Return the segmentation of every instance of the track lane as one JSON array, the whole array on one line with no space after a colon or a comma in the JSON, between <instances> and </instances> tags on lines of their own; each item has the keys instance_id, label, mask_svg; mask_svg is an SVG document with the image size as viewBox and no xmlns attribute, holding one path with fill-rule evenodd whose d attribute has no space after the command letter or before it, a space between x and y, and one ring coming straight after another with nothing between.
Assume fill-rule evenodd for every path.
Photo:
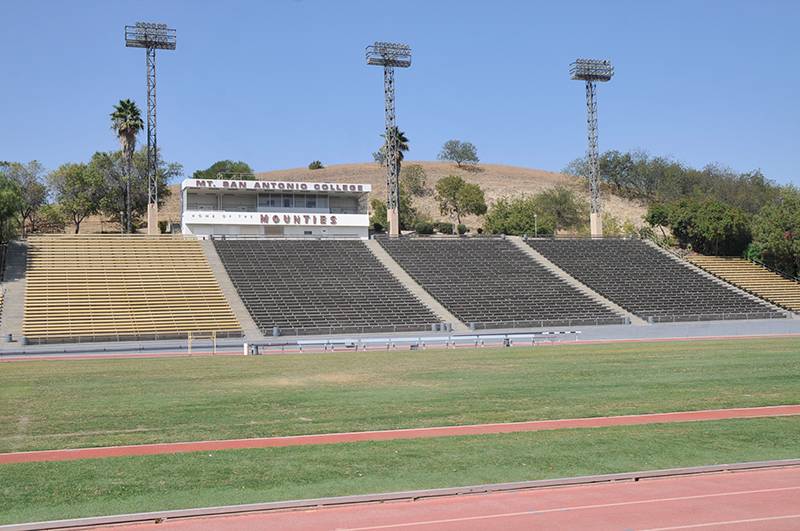
<instances>
[{"instance_id":1,"label":"track lane","mask_svg":"<svg viewBox=\"0 0 800 531\"><path fill-rule=\"evenodd\" d=\"M60 461L197 452L330 444L371 441L382 441L456 436L498 434L542 431L549 430L606 427L771 417L800 415L800 404L771 406L629 415L622 416L582 418L421 428L305 435L259 438L182 442L83 448L4 453L0 455L0 465L5 464Z\"/></svg>"},{"instance_id":2,"label":"track lane","mask_svg":"<svg viewBox=\"0 0 800 531\"><path fill-rule=\"evenodd\" d=\"M613 483L429 499L420 501L362 505L332 508L192 519L107 528L146 531L152 528L167 531L192 531L211 528L222 531L238 529L279 529L289 531L376 531L390 530L411 531L472 531L497 529L507 531L538 529L637 530L662 531L685 529L767 529L776 530L800 528L800 467L745 471Z\"/></svg>"}]
</instances>

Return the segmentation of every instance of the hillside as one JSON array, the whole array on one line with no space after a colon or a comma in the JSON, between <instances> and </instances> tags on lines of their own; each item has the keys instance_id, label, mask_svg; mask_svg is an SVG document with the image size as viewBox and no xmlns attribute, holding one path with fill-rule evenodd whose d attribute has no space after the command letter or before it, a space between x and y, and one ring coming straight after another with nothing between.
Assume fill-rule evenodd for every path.
<instances>
[{"instance_id":1,"label":"hillside","mask_svg":"<svg viewBox=\"0 0 800 531\"><path fill-rule=\"evenodd\" d=\"M459 168L451 162L405 161L405 165L420 164L427 173L428 185L431 189L440 178L453 174L460 175L469 182L479 184L485 192L489 204L501 197L523 194L534 194L559 185L567 186L575 190L588 201L589 196L580 179L565 174L535 169L495 164L481 164L478 169ZM385 169L374 162L334 165L318 170L310 170L306 168L297 168L256 173L259 179L266 180L346 182L351 183L368 183L373 185L372 197L384 198L386 193ZM638 203L605 193L603 208L621 221L630 220L639 227L646 209ZM172 195L161 209L160 220L179 222L180 217L179 185L172 185ZM419 211L435 219L444 219L439 213L432 195L424 198L415 198L415 205ZM99 219L87 223L83 232L99 231ZM472 217L465 220L469 227L479 227L483 220ZM105 227L108 231L110 224L106 223Z\"/></svg>"},{"instance_id":2,"label":"hillside","mask_svg":"<svg viewBox=\"0 0 800 531\"><path fill-rule=\"evenodd\" d=\"M588 201L589 197L588 191L584 190L580 179L565 174L535 169L495 164L481 164L477 170L457 167L454 163L444 162L416 161L404 161L404 165L420 164L428 175L428 187L432 188L440 178L453 174L462 176L468 182L479 184L484 191L489 205L498 198L523 194L534 194L559 185L573 188ZM257 173L261 180L353 182L351 183L369 183L373 185L372 197L384 198L386 194L385 169L376 163L338 164L318 170L300 168ZM642 224L642 218L646 210L642 205L629 200L606 194L604 198L603 208L622 222L629 220L638 226ZM415 198L415 205L420 211L435 219L444 219L439 213L433 197ZM473 217L467 219L467 226L476 227L482 225L482 220Z\"/></svg>"}]
</instances>

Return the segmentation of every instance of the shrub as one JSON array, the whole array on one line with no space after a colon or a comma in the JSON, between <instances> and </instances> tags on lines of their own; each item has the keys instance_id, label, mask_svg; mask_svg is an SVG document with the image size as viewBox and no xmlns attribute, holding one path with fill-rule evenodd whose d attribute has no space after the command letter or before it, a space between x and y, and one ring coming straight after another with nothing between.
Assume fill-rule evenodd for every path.
<instances>
[{"instance_id":1,"label":"shrub","mask_svg":"<svg viewBox=\"0 0 800 531\"><path fill-rule=\"evenodd\" d=\"M324 167L320 160L314 160L308 165L308 169L310 170L314 170L323 169Z\"/></svg>"},{"instance_id":2,"label":"shrub","mask_svg":"<svg viewBox=\"0 0 800 531\"><path fill-rule=\"evenodd\" d=\"M380 223L376 222L372 225L374 233L383 233L384 231L384 226Z\"/></svg>"},{"instance_id":3,"label":"shrub","mask_svg":"<svg viewBox=\"0 0 800 531\"><path fill-rule=\"evenodd\" d=\"M159 232L164 235L167 231L167 225L168 225L167 221L162 220L158 222Z\"/></svg>"},{"instance_id":4,"label":"shrub","mask_svg":"<svg viewBox=\"0 0 800 531\"><path fill-rule=\"evenodd\" d=\"M453 224L446 222L436 222L432 225L436 231L442 234L453 234Z\"/></svg>"},{"instance_id":5,"label":"shrub","mask_svg":"<svg viewBox=\"0 0 800 531\"><path fill-rule=\"evenodd\" d=\"M459 224L457 228L458 232L459 235L463 235L468 232L467 226L463 224Z\"/></svg>"},{"instance_id":6,"label":"shrub","mask_svg":"<svg viewBox=\"0 0 800 531\"><path fill-rule=\"evenodd\" d=\"M423 234L428 235L434 233L434 227L433 223L425 221L420 221L416 223L414 228L417 234Z\"/></svg>"}]
</instances>

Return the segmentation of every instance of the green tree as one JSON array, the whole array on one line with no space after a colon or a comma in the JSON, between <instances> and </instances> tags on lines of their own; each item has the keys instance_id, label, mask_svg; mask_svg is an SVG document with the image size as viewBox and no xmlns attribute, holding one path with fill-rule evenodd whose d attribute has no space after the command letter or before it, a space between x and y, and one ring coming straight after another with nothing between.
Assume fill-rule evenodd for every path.
<instances>
[{"instance_id":1,"label":"green tree","mask_svg":"<svg viewBox=\"0 0 800 531\"><path fill-rule=\"evenodd\" d=\"M467 183L461 176L451 175L439 180L436 184L436 198L442 215L455 215L456 225L461 224L461 217L465 215L482 215L486 213L487 207L483 190L476 184Z\"/></svg>"},{"instance_id":2,"label":"green tree","mask_svg":"<svg viewBox=\"0 0 800 531\"><path fill-rule=\"evenodd\" d=\"M42 206L35 214L36 222L36 232L44 234L63 233L67 223L66 216L61 206L56 203L50 203Z\"/></svg>"},{"instance_id":3,"label":"green tree","mask_svg":"<svg viewBox=\"0 0 800 531\"><path fill-rule=\"evenodd\" d=\"M100 203L100 211L112 220L120 220L120 214L126 207L128 175L131 175L130 185L131 224L146 215L148 199L147 160L146 148L142 148L134 154L132 168L129 173L126 168L127 164L124 155L120 152L99 152L94 154L89 164L90 170L98 173L103 180L104 193ZM182 173L182 165L175 163L169 163L158 157L159 164L157 170L158 193L159 205L171 194L167 183L171 180L179 177Z\"/></svg>"},{"instance_id":4,"label":"green tree","mask_svg":"<svg viewBox=\"0 0 800 531\"><path fill-rule=\"evenodd\" d=\"M400 175L405 152L410 151L409 141L405 133L395 126L394 131L397 139L398 147L397 174ZM384 139L384 143L377 151L372 154L374 160L381 165L386 165L386 154L387 150L386 145L387 141L386 134L379 135Z\"/></svg>"},{"instance_id":5,"label":"green tree","mask_svg":"<svg viewBox=\"0 0 800 531\"><path fill-rule=\"evenodd\" d=\"M536 204L541 216L546 224L552 224L554 233L560 230L579 229L585 225L589 217L589 207L587 202L581 199L571 189L561 186L543 191L536 195Z\"/></svg>"},{"instance_id":6,"label":"green tree","mask_svg":"<svg viewBox=\"0 0 800 531\"><path fill-rule=\"evenodd\" d=\"M310 163L309 162L308 169L310 170L314 170L323 169L324 165L319 160L315 160Z\"/></svg>"},{"instance_id":7,"label":"green tree","mask_svg":"<svg viewBox=\"0 0 800 531\"><path fill-rule=\"evenodd\" d=\"M192 178L202 180L229 179L234 178L237 180L256 180L253 170L248 164L242 161L220 160L211 165L210 167L204 170L198 170L193 173Z\"/></svg>"},{"instance_id":8,"label":"green tree","mask_svg":"<svg viewBox=\"0 0 800 531\"><path fill-rule=\"evenodd\" d=\"M6 177L15 183L19 199L16 214L19 218L19 222L23 239L30 232L36 232L36 212L47 203L48 191L43 179L44 173L44 167L36 160L24 164L15 162L6 163L5 169Z\"/></svg>"},{"instance_id":9,"label":"green tree","mask_svg":"<svg viewBox=\"0 0 800 531\"><path fill-rule=\"evenodd\" d=\"M455 162L458 167L461 167L463 163L478 163L479 161L476 147L471 142L463 142L453 139L445 142L438 156L438 160L442 160Z\"/></svg>"},{"instance_id":10,"label":"green tree","mask_svg":"<svg viewBox=\"0 0 800 531\"><path fill-rule=\"evenodd\" d=\"M644 219L652 226L668 226L680 245L685 247L690 245L695 250L704 254L723 255L740 255L750 242L749 218L744 211L720 201L707 197L691 197L670 203L651 206Z\"/></svg>"},{"instance_id":11,"label":"green tree","mask_svg":"<svg viewBox=\"0 0 800 531\"><path fill-rule=\"evenodd\" d=\"M403 192L411 194L412 196L421 197L428 196L431 192L427 185L427 175L423 167L418 164L410 164L402 169L400 176L400 184L403 188Z\"/></svg>"},{"instance_id":12,"label":"green tree","mask_svg":"<svg viewBox=\"0 0 800 531\"><path fill-rule=\"evenodd\" d=\"M764 206L754 218L752 223L753 249L760 260L791 276L800 276L800 190L790 186L784 188L773 203Z\"/></svg>"},{"instance_id":13,"label":"green tree","mask_svg":"<svg viewBox=\"0 0 800 531\"><path fill-rule=\"evenodd\" d=\"M554 221L552 217L543 216L536 196L527 196L523 195L512 198L501 198L493 203L486 216L484 227L487 232L495 234L542 236L543 235L552 235L554 231Z\"/></svg>"},{"instance_id":14,"label":"green tree","mask_svg":"<svg viewBox=\"0 0 800 531\"><path fill-rule=\"evenodd\" d=\"M125 225L127 234L132 232L132 210L131 183L133 168L133 161L136 145L136 136L143 128L143 122L140 111L135 103L129 99L125 99L116 104L111 115L112 128L115 132L119 141L126 165L125 170L126 185L125 206Z\"/></svg>"},{"instance_id":15,"label":"green tree","mask_svg":"<svg viewBox=\"0 0 800 531\"><path fill-rule=\"evenodd\" d=\"M96 168L84 163L68 163L61 166L49 175L48 179L56 200L60 207L62 214L71 221L74 226L74 233L78 234L80 230L80 225L85 218L98 212L100 208L101 201L105 193L104 180Z\"/></svg>"},{"instance_id":16,"label":"green tree","mask_svg":"<svg viewBox=\"0 0 800 531\"><path fill-rule=\"evenodd\" d=\"M0 162L0 242L6 242L15 236L17 227L18 226L16 217L21 208L22 199L17 183L8 176L9 163Z\"/></svg>"}]
</instances>

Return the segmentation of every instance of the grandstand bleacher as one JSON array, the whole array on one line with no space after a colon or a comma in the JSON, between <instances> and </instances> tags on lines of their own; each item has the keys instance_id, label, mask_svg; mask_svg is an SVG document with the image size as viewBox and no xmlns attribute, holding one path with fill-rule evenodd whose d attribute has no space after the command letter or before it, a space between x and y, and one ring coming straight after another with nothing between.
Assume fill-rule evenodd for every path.
<instances>
[{"instance_id":1,"label":"grandstand bleacher","mask_svg":"<svg viewBox=\"0 0 800 531\"><path fill-rule=\"evenodd\" d=\"M800 312L800 282L783 276L751 261L736 257L723 257L695 255L688 257L689 261L718 277L737 286L742 289L780 306L795 312Z\"/></svg>"},{"instance_id":2,"label":"grandstand bleacher","mask_svg":"<svg viewBox=\"0 0 800 531\"><path fill-rule=\"evenodd\" d=\"M220 337L241 335L241 328L221 290L197 239L168 236L104 236L33 236L29 241L26 294L24 308L23 334L31 343L187 337L188 332L215 333Z\"/></svg>"},{"instance_id":3,"label":"grandstand bleacher","mask_svg":"<svg viewBox=\"0 0 800 531\"><path fill-rule=\"evenodd\" d=\"M438 320L434 314L395 279L360 240L235 240L214 238L214 246L244 304L263 333L270 336L276 326L283 335L429 330Z\"/></svg>"},{"instance_id":4,"label":"grandstand bleacher","mask_svg":"<svg viewBox=\"0 0 800 531\"><path fill-rule=\"evenodd\" d=\"M536 239L527 241L530 246L582 283L634 314L654 322L737 319L776 318L786 316L767 304L735 291L722 283L709 278L640 240L610 239Z\"/></svg>"},{"instance_id":5,"label":"grandstand bleacher","mask_svg":"<svg viewBox=\"0 0 800 531\"><path fill-rule=\"evenodd\" d=\"M477 328L502 328L554 326L580 324L601 324L624 323L624 318L582 293L547 269L507 240L498 238L380 238L379 242L399 265L418 283L459 319Z\"/></svg>"}]
</instances>

